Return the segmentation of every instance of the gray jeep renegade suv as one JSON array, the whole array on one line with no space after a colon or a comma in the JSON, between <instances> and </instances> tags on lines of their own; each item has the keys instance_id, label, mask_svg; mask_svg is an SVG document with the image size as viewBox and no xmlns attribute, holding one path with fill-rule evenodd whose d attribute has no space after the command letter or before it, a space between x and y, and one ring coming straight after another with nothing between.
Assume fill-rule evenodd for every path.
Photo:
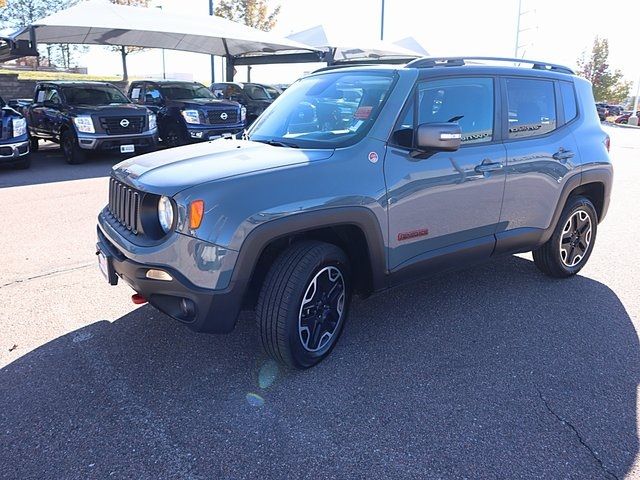
<instances>
[{"instance_id":1,"label":"gray jeep renegade suv","mask_svg":"<svg viewBox=\"0 0 640 480\"><path fill-rule=\"evenodd\" d=\"M609 139L600 127L590 84L562 66L532 61L479 58L426 59L400 67L359 67L324 69L297 81L261 115L242 140L220 140L143 155L115 165L109 183L109 201L98 217L98 254L101 268L111 285L122 279L137 292L133 300L147 302L197 331L222 333L232 331L241 308L254 309L264 348L274 359L297 368L311 367L328 355L343 330L352 294L367 295L425 275L466 266L499 255L532 251L536 266L547 275L560 278L575 275L586 263L594 246L597 229L608 208L613 172L608 153Z\"/></svg>"}]
</instances>

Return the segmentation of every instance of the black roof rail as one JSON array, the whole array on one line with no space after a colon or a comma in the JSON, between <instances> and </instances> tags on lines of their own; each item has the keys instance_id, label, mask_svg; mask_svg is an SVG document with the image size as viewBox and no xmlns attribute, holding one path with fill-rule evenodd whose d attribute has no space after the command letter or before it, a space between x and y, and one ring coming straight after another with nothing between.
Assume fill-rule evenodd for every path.
<instances>
[{"instance_id":1,"label":"black roof rail","mask_svg":"<svg viewBox=\"0 0 640 480\"><path fill-rule=\"evenodd\" d=\"M563 73L574 74L575 72L568 67L547 62L519 58L497 57L489 57L478 56L474 57L430 57L420 58L407 63L406 67L411 68L431 68L438 67L461 66L466 65L468 61L472 62L476 61L481 62L502 62L518 64L527 64L532 65L532 69L554 71Z\"/></svg>"},{"instance_id":2,"label":"black roof rail","mask_svg":"<svg viewBox=\"0 0 640 480\"><path fill-rule=\"evenodd\" d=\"M351 67L365 67L378 66L381 64L369 63L358 63L352 62L354 63L338 63L331 65L319 68L310 73L315 73L333 70Z\"/></svg>"}]
</instances>

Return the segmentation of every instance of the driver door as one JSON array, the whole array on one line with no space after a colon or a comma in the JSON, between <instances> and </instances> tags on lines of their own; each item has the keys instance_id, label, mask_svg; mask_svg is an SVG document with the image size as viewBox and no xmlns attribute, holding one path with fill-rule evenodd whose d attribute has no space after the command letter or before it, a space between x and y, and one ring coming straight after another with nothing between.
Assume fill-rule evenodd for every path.
<instances>
[{"instance_id":1,"label":"driver door","mask_svg":"<svg viewBox=\"0 0 640 480\"><path fill-rule=\"evenodd\" d=\"M406 106L387 149L384 168L388 194L389 240L389 267L393 274L407 267L421 267L417 271L438 269L456 263L465 263L490 256L494 248L505 184L506 151L499 138L498 117L499 108L498 81L492 77L455 77L423 81L418 84L413 97ZM418 155L414 145L414 132L419 124L440 122L458 123L462 132L461 148L454 152L436 151Z\"/></svg>"}]
</instances>

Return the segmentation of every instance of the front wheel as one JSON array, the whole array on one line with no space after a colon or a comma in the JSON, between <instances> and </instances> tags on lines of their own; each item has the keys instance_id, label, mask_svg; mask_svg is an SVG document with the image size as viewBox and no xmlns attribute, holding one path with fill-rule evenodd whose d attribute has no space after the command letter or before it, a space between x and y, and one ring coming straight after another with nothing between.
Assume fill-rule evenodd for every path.
<instances>
[{"instance_id":1,"label":"front wheel","mask_svg":"<svg viewBox=\"0 0 640 480\"><path fill-rule=\"evenodd\" d=\"M309 368L328 356L340 336L348 313L351 285L349 262L345 253L335 245L317 241L302 241L291 246L277 258L266 277L257 302L256 315L263 345L267 353L278 362L297 369Z\"/></svg>"},{"instance_id":2,"label":"front wheel","mask_svg":"<svg viewBox=\"0 0 640 480\"><path fill-rule=\"evenodd\" d=\"M596 211L590 200L580 195L569 199L561 215L554 232L549 240L533 252L534 264L544 273L555 278L565 278L576 274L583 268L592 253L596 236L598 223Z\"/></svg>"},{"instance_id":3,"label":"front wheel","mask_svg":"<svg viewBox=\"0 0 640 480\"><path fill-rule=\"evenodd\" d=\"M73 165L86 162L87 154L79 145L75 134L71 130L66 130L61 137L61 145L66 162Z\"/></svg>"}]
</instances>

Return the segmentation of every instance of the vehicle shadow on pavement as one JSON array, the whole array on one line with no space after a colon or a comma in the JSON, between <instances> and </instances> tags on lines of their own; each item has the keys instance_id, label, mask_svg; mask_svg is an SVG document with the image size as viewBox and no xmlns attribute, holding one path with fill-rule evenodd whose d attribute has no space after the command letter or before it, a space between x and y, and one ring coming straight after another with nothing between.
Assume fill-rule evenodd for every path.
<instances>
[{"instance_id":1,"label":"vehicle shadow on pavement","mask_svg":"<svg viewBox=\"0 0 640 480\"><path fill-rule=\"evenodd\" d=\"M628 314L613 290L582 275L561 282L542 276L528 259L507 256L487 265L402 287L365 301L356 301L342 339L329 359L310 371L293 372L280 369L262 354L251 314L243 314L234 333L224 336L197 335L146 305L114 322L101 321L51 341L0 369L0 477L16 478L495 478L621 478L631 470L638 450L636 423L636 395L640 366L639 340Z\"/></svg>"}]
</instances>

